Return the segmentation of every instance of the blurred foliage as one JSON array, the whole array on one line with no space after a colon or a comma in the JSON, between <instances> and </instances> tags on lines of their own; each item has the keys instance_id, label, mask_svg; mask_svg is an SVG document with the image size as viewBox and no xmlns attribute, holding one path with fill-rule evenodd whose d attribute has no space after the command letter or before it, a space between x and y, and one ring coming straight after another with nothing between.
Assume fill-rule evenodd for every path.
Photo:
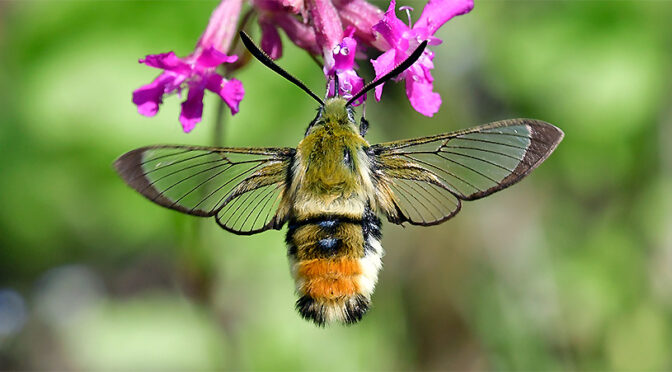
<instances>
[{"instance_id":1,"label":"blurred foliage","mask_svg":"<svg viewBox=\"0 0 672 372\"><path fill-rule=\"evenodd\" d=\"M247 237L235 236L218 229L213 221L185 217L153 205L127 188L110 168L116 156L135 147L155 143L212 144L217 103L207 97L205 119L189 136L182 133L177 119L180 99L171 96L154 119L139 116L130 101L131 90L150 81L157 72L136 63L145 54L173 50L181 56L190 52L216 1L47 1L0 1L0 206L0 369L162 370L251 369L372 370L399 369L514 370L671 370L672 366L672 111L670 104L672 55L671 3L654 1L477 1L473 13L453 20L438 34L445 42L436 48L435 86L445 103L433 119L412 112L400 85L387 85L382 102L368 104L371 142L438 133L509 117L536 117L563 128L567 137L550 159L521 184L485 200L467 204L459 216L442 226L430 228L384 226L385 265L371 312L357 326L320 329L300 319L293 309L293 284L288 273L282 231ZM245 83L246 94L239 116L227 117L224 142L232 146L295 146L315 111L312 100L254 61L236 76ZM323 83L321 72L306 54L287 44L281 64L319 91ZM419 12L424 2L409 2Z\"/></svg>"}]
</instances>

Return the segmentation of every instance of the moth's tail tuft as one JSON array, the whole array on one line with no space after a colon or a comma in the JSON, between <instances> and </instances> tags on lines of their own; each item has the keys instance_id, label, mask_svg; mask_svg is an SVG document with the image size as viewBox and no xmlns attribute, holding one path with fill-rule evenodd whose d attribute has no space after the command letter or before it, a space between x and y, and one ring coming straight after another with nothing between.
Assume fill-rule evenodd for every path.
<instances>
[{"instance_id":1,"label":"moth's tail tuft","mask_svg":"<svg viewBox=\"0 0 672 372\"><path fill-rule=\"evenodd\" d=\"M360 294L350 297L335 299L315 299L307 295L301 296L296 303L296 308L300 314L304 319L312 321L319 326L324 326L335 322L339 322L345 324L354 324L361 320L363 316L368 310L370 306L370 299Z\"/></svg>"}]
</instances>

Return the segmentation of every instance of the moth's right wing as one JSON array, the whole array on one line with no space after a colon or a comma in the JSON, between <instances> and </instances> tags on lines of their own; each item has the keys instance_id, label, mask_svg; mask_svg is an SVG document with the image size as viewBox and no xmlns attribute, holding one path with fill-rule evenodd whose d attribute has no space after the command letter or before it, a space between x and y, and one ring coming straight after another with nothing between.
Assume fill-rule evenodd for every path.
<instances>
[{"instance_id":1,"label":"moth's right wing","mask_svg":"<svg viewBox=\"0 0 672 372\"><path fill-rule=\"evenodd\" d=\"M378 183L378 200L391 222L400 224L406 222L417 225L433 225L443 222L457 214L461 207L461 201L476 200L503 189L521 180L549 156L563 138L563 131L552 125L535 119L510 119L459 131L432 136L392 142L372 146L374 176Z\"/></svg>"},{"instance_id":2,"label":"moth's right wing","mask_svg":"<svg viewBox=\"0 0 672 372\"><path fill-rule=\"evenodd\" d=\"M228 148L162 145L145 147L130 151L116 160L114 164L115 168L127 184L150 200L162 206L192 215L204 217L214 216L221 227L236 234L248 235L274 228L279 229L285 221L286 215L279 209L283 197L291 161L295 150L290 148Z\"/></svg>"}]
</instances>

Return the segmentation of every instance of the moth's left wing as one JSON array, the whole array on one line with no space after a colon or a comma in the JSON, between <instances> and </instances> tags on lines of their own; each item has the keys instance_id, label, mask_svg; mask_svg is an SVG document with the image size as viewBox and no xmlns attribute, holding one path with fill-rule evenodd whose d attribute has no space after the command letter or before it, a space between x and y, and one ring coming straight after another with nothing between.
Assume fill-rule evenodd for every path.
<instances>
[{"instance_id":1,"label":"moth's left wing","mask_svg":"<svg viewBox=\"0 0 672 372\"><path fill-rule=\"evenodd\" d=\"M188 214L204 217L214 216L221 227L236 234L248 235L274 228L279 229L284 222L285 215L280 208L294 148L228 148L161 145L140 148L122 155L114 164L117 171L128 185L150 200L162 206Z\"/></svg>"},{"instance_id":2,"label":"moth's left wing","mask_svg":"<svg viewBox=\"0 0 672 372\"><path fill-rule=\"evenodd\" d=\"M519 181L545 160L553 151L565 135L560 129L542 121L530 119L511 119L492 123L464 130L427 137L379 144L371 147L374 161L374 177L378 182L380 203L391 222L400 223L407 222L418 225L432 225L440 223L455 215L460 209L462 200L473 200L481 198L503 189Z\"/></svg>"}]
</instances>

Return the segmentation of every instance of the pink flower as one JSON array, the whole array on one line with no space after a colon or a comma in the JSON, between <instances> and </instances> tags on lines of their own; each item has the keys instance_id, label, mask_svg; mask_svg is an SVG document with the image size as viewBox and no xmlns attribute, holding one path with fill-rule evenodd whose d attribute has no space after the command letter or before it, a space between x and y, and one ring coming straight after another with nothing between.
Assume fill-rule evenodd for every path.
<instances>
[{"instance_id":1,"label":"pink flower","mask_svg":"<svg viewBox=\"0 0 672 372\"><path fill-rule=\"evenodd\" d=\"M222 50L228 50L237 28L237 20L242 0L223 0L213 13L207 28L201 37L193 53L184 58L179 58L172 52L147 56L138 61L152 67L164 70L153 82L134 91L132 100L137 106L139 113L146 116L154 116L158 111L164 95L176 92L180 95L183 89L188 89L187 98L181 105L181 113L179 119L185 132L190 132L201 119L203 108L203 96L206 89L219 95L229 107L233 115L239 111L239 103L244 95L244 90L241 82L235 79L227 80L216 72L216 68L223 63L231 63L236 61L239 57L226 55Z\"/></svg>"},{"instance_id":2,"label":"pink flower","mask_svg":"<svg viewBox=\"0 0 672 372\"><path fill-rule=\"evenodd\" d=\"M395 12L396 1L392 0L382 20L373 26L374 31L378 32L389 45L389 49L375 60L371 60L376 74L376 78L386 74L410 55L422 41L428 40L430 45L439 45L442 41L432 35L446 22L455 16L468 13L473 7L473 0L430 0L424 9L418 21L413 26L407 25L397 18ZM424 115L431 116L438 111L441 102L441 98L438 93L433 92L433 78L430 73L434 66L432 61L434 57L434 53L426 49L416 63L397 77L395 81L405 80L407 96L413 108ZM383 84L375 88L376 101L381 99Z\"/></svg>"},{"instance_id":3,"label":"pink flower","mask_svg":"<svg viewBox=\"0 0 672 372\"><path fill-rule=\"evenodd\" d=\"M155 116L164 95L176 92L180 93L183 88L188 88L187 98L182 104L182 109L179 119L185 132L190 132L201 119L203 107L202 102L205 88L219 95L231 109L232 114L238 113L239 103L244 95L244 90L241 82L235 79L227 80L215 72L216 67L223 63L231 63L237 60L238 56L228 56L212 48L195 53L183 59L179 58L172 52L154 55L150 55L139 61L149 66L165 70L153 82L138 89L133 92L133 102L137 105L139 113L146 116Z\"/></svg>"},{"instance_id":4,"label":"pink flower","mask_svg":"<svg viewBox=\"0 0 672 372\"><path fill-rule=\"evenodd\" d=\"M261 39L261 48L268 56L274 60L279 59L282 55L282 44L280 36L276 27L273 23L260 17L259 22L262 34Z\"/></svg>"},{"instance_id":5,"label":"pink flower","mask_svg":"<svg viewBox=\"0 0 672 372\"><path fill-rule=\"evenodd\" d=\"M213 47L225 53L229 50L233 39L238 37L237 32L238 20L242 5L243 0L221 0L220 4L215 9L211 15L207 27L197 44L197 48L204 48Z\"/></svg>"},{"instance_id":6,"label":"pink flower","mask_svg":"<svg viewBox=\"0 0 672 372\"><path fill-rule=\"evenodd\" d=\"M311 17L317 43L322 52L324 59L324 71L328 79L327 87L329 96L335 95L335 77L339 83L339 95L345 98L350 98L364 86L363 81L354 70L355 66L354 60L357 49L357 42L352 36L356 30L353 26L349 27L347 31L347 37L345 37L338 12L331 0L305 0L308 13ZM355 103L360 104L365 100L364 96Z\"/></svg>"},{"instance_id":7,"label":"pink flower","mask_svg":"<svg viewBox=\"0 0 672 372\"><path fill-rule=\"evenodd\" d=\"M349 99L363 88L364 82L362 78L358 76L354 69L355 67L355 56L357 49L357 42L352 36L346 36L332 51L331 57L328 64L325 60L325 75L329 76L328 85L328 96L334 96L335 85L334 76L338 79L339 85L339 95L344 98ZM359 105L366 99L366 94L354 102L354 105ZM351 34L355 31L351 29L349 33Z\"/></svg>"},{"instance_id":8,"label":"pink flower","mask_svg":"<svg viewBox=\"0 0 672 372\"><path fill-rule=\"evenodd\" d=\"M315 32L311 26L303 23L290 14L279 12L264 15L264 19L270 20L272 22L284 31L289 39L296 45L312 54L320 54L321 50L317 45Z\"/></svg>"},{"instance_id":9,"label":"pink flower","mask_svg":"<svg viewBox=\"0 0 672 372\"><path fill-rule=\"evenodd\" d=\"M298 46L306 50L313 55L322 53L317 44L315 32L312 26L307 23L307 11L305 8L303 0L252 0L251 3L258 13L259 23L262 32L261 43L262 48L271 58L276 59L282 55L282 43L277 30L278 28L283 30L291 41ZM295 16L296 13L301 13L304 21L299 20L299 17ZM270 29L274 26L275 30Z\"/></svg>"},{"instance_id":10,"label":"pink flower","mask_svg":"<svg viewBox=\"0 0 672 372\"><path fill-rule=\"evenodd\" d=\"M292 13L296 14L303 11L304 5L304 1L302 0L281 0L281 3L283 7L287 9Z\"/></svg>"},{"instance_id":11,"label":"pink flower","mask_svg":"<svg viewBox=\"0 0 672 372\"><path fill-rule=\"evenodd\" d=\"M334 47L342 41L344 35L338 12L330 0L306 0L305 3L308 13L312 21L313 28L316 36L316 41L323 54L325 61L325 67L328 63L325 59L332 58L331 54Z\"/></svg>"},{"instance_id":12,"label":"pink flower","mask_svg":"<svg viewBox=\"0 0 672 372\"><path fill-rule=\"evenodd\" d=\"M338 11L341 21L345 27L353 27L355 31L353 35L360 40L370 44L375 44L375 36L372 27L381 20L383 16L383 12L377 7L364 0L333 0L334 5Z\"/></svg>"},{"instance_id":13,"label":"pink flower","mask_svg":"<svg viewBox=\"0 0 672 372\"><path fill-rule=\"evenodd\" d=\"M356 55L361 58L367 48L372 47L384 52L379 57L371 61L378 79L407 58L424 40L435 46L442 42L433 35L441 26L455 16L467 13L473 8L473 0L429 0L415 25L401 21L395 14L396 1L392 0L385 14L366 0L250 0L251 10L256 13L261 32L260 48L274 60L284 55L280 30L284 31L290 41L314 56L321 56L329 96L339 95L347 99L352 97L364 87L364 80L357 75ZM165 95L187 91L179 119L185 132L190 132L201 119L203 110L203 98L206 90L216 93L230 107L232 114L236 114L245 92L241 82L235 79L226 80L215 71L221 64L237 62L237 55L227 55L239 28L246 28L247 24L237 24L244 0L221 0L211 17L207 27L192 53L182 59L173 53L149 55L139 62L164 70L155 80L133 92L133 101L142 115L152 116L157 113ZM438 111L442 98L434 91L432 74L434 53L427 49L412 66L395 77L395 81L405 80L406 93L413 108L424 115L431 116ZM380 100L383 88L382 84L375 89L375 99ZM365 94L354 103L361 104L366 98ZM226 71L230 72L239 66L239 62ZM246 15L244 23L251 18ZM336 80L339 90L335 91Z\"/></svg>"},{"instance_id":14,"label":"pink flower","mask_svg":"<svg viewBox=\"0 0 672 372\"><path fill-rule=\"evenodd\" d=\"M305 8L304 5L304 0L251 0L252 6L258 10L277 12L287 12L292 14L296 14L301 13L303 16Z\"/></svg>"}]
</instances>

